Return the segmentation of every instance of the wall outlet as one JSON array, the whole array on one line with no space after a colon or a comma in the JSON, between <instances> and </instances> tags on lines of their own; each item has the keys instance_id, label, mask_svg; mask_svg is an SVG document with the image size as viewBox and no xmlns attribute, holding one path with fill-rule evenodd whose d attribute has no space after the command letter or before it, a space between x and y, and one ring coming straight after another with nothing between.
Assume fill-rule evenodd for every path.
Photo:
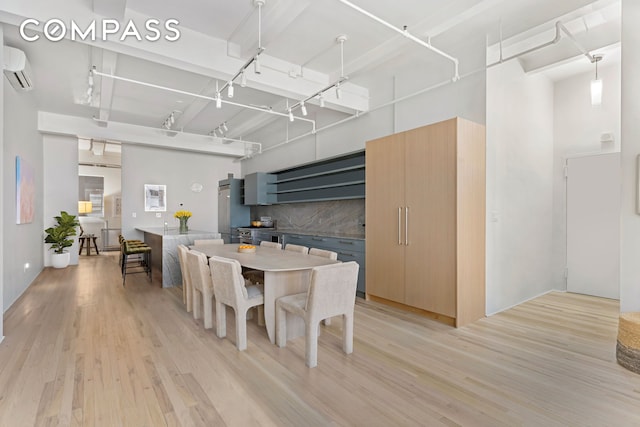
<instances>
[{"instance_id":1,"label":"wall outlet","mask_svg":"<svg viewBox=\"0 0 640 427\"><path fill-rule=\"evenodd\" d=\"M133 212L132 215L133 218L136 218L137 215L136 212Z\"/></svg>"},{"instance_id":2,"label":"wall outlet","mask_svg":"<svg viewBox=\"0 0 640 427\"><path fill-rule=\"evenodd\" d=\"M23 272L25 272L30 268L30 264L28 262L24 264L23 268Z\"/></svg>"},{"instance_id":3,"label":"wall outlet","mask_svg":"<svg viewBox=\"0 0 640 427\"><path fill-rule=\"evenodd\" d=\"M162 216L163 215L159 212L156 213L156 218L161 218Z\"/></svg>"}]
</instances>

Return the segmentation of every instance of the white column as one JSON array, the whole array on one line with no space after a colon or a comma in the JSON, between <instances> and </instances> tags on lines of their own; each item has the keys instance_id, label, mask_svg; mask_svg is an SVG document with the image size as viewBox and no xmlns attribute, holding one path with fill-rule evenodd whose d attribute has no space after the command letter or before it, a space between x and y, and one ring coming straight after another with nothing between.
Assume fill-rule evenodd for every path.
<instances>
[{"instance_id":1,"label":"white column","mask_svg":"<svg viewBox=\"0 0 640 427\"><path fill-rule=\"evenodd\" d=\"M636 200L638 191L636 158L640 153L640 99L640 31L637 24L640 20L640 3L636 0L622 0L622 133L621 142L623 181L622 186L621 225L621 247L620 302L621 312L640 311L640 217L636 210Z\"/></svg>"}]
</instances>

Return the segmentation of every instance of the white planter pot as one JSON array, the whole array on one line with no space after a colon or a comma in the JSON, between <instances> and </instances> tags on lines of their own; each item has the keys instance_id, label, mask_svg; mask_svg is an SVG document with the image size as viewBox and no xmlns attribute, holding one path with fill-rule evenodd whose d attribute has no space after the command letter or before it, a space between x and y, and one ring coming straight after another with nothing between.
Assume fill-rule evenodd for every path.
<instances>
[{"instance_id":1,"label":"white planter pot","mask_svg":"<svg viewBox=\"0 0 640 427\"><path fill-rule=\"evenodd\" d=\"M61 254L56 253L54 252L51 256L51 260L53 268L64 268L68 266L70 262L70 254L69 252L65 252Z\"/></svg>"}]
</instances>

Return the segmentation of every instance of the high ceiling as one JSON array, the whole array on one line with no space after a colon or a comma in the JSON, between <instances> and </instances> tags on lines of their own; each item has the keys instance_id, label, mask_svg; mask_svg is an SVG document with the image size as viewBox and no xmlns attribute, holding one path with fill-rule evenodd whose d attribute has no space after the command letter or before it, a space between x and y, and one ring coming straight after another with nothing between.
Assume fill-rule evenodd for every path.
<instances>
[{"instance_id":1,"label":"high ceiling","mask_svg":"<svg viewBox=\"0 0 640 427\"><path fill-rule=\"evenodd\" d=\"M180 2L161 0L3 0L0 10L0 22L4 22L5 44L24 50L32 67L39 110L92 120L97 133L114 123L158 130L173 111L175 119L171 129L184 132L184 136L208 135L224 122L230 138L254 141L260 138L260 128L279 119L291 134L310 131L311 121L337 120L385 101L377 89L382 82L409 75L408 70L424 70L425 80L454 77L454 62L401 35L350 5L357 6L395 27L407 29L408 33L459 60L461 74L486 66L485 46L498 44L502 32L504 51L517 52L553 37L554 23L560 19L587 50L594 51L620 42L620 4L615 0L397 0L391 8L389 0L322 0L266 0L260 11L253 0L184 0ZM70 25L71 19L84 28L93 20L114 18L123 23L133 20L144 36L144 22L150 18L179 20L180 40L173 42L110 38L93 42L63 40L55 43L44 38L41 25L30 27L29 33L42 36L35 42L24 41L17 28L25 18L35 18L43 23L54 17ZM519 59L527 72L580 57L579 49L565 36L560 43ZM246 69L247 87L240 87L240 76L234 82L234 97L230 100L224 90L222 109L215 106L216 87L223 87L257 51L259 37L265 50L259 57L262 73L255 75L253 64ZM318 96L307 101L308 117L303 117L300 109L294 109L295 122L289 122L287 107L293 105L337 81L343 72L349 79L342 86L343 96L338 100L333 89L324 93L325 107L320 108ZM89 71L94 65L99 72L131 80L127 81L94 75L95 89L90 101L87 96ZM85 138L107 138L84 128ZM581 66L572 68L574 73L592 66L582 58ZM336 37L346 35L341 63L341 46ZM260 111L267 108L282 115Z\"/></svg>"}]
</instances>

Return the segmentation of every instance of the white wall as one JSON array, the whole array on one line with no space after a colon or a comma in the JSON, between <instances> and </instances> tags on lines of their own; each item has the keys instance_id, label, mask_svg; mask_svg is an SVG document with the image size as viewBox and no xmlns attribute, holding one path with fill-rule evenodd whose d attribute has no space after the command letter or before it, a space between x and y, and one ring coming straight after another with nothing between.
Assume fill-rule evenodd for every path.
<instances>
[{"instance_id":1,"label":"white wall","mask_svg":"<svg viewBox=\"0 0 640 427\"><path fill-rule=\"evenodd\" d=\"M563 169L567 158L577 154L619 151L620 147L621 82L619 62L607 64L605 59L599 69L599 75L603 81L603 100L601 106L592 107L590 96L590 82L593 78L593 72L576 75L556 82L554 86L554 155L553 178L554 182L553 213L553 287L557 289L567 289L564 274L566 259L566 184ZM600 135L604 132L611 132L614 136L614 142L601 144Z\"/></svg>"},{"instance_id":2,"label":"white wall","mask_svg":"<svg viewBox=\"0 0 640 427\"><path fill-rule=\"evenodd\" d=\"M622 0L622 158L623 181L622 185L621 240L621 272L620 307L622 312L640 311L640 262L638 261L640 253L640 216L636 212L636 195L638 190L636 158L640 152L640 93L640 77L637 72L640 68L640 31L637 26L640 21L640 3L636 0Z\"/></svg>"},{"instance_id":3,"label":"white wall","mask_svg":"<svg viewBox=\"0 0 640 427\"><path fill-rule=\"evenodd\" d=\"M228 173L234 173L236 177L240 177L240 164L227 157L179 151L174 151L122 144L122 231L125 238L141 238L142 234L135 231L135 227L162 227L166 220L170 227L178 228L178 220L172 217L176 210L183 209L191 211L193 215L189 222L189 229L208 231L218 231L217 210L217 187L220 180L226 179ZM160 218L156 218L156 212L144 212L144 184L163 184L167 186L167 212L162 213ZM191 192L191 185L196 182L203 185L202 191L198 193ZM136 217L131 217L134 212Z\"/></svg>"},{"instance_id":4,"label":"white wall","mask_svg":"<svg viewBox=\"0 0 640 427\"><path fill-rule=\"evenodd\" d=\"M552 244L553 150L553 84L543 75L526 76L517 61L510 61L487 70L487 289L487 314L495 313L552 290L551 261Z\"/></svg>"},{"instance_id":5,"label":"white wall","mask_svg":"<svg viewBox=\"0 0 640 427\"><path fill-rule=\"evenodd\" d=\"M15 90L2 75L1 77L4 88L4 106L3 181L2 191L3 207L2 237L4 267L3 272L4 287L3 292L3 311L7 310L22 294L43 268L43 182L42 167L43 163L42 138L37 131L37 111L35 91L27 92ZM32 223L16 224L16 155L20 157L33 168L35 178L34 217Z\"/></svg>"},{"instance_id":6,"label":"white wall","mask_svg":"<svg viewBox=\"0 0 640 427\"><path fill-rule=\"evenodd\" d=\"M44 225L43 229L55 225L54 216L58 216L62 210L74 215L78 215L78 143L77 138L67 136L43 135L42 140L45 161L44 166ZM68 249L71 256L70 265L78 265L78 244L76 235L73 246ZM44 250L45 256L44 266L51 266L51 254L50 245L41 243L40 250Z\"/></svg>"}]
</instances>

